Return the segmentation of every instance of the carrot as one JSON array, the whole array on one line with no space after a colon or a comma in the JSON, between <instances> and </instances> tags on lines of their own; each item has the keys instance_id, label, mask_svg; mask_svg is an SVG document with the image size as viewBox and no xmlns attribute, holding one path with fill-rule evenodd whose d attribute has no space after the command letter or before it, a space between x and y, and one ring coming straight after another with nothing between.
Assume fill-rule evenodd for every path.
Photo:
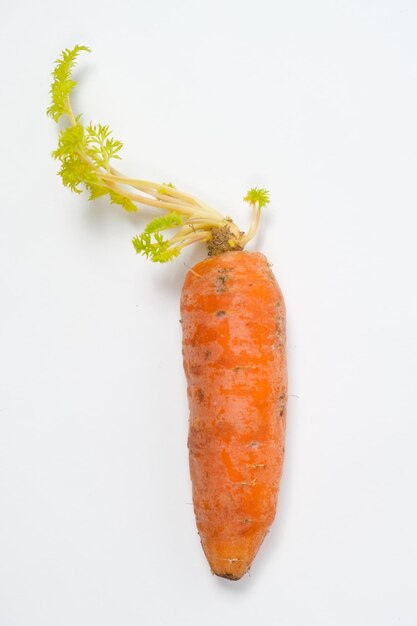
<instances>
[{"instance_id":1,"label":"carrot","mask_svg":"<svg viewBox=\"0 0 417 626\"><path fill-rule=\"evenodd\" d=\"M190 415L188 443L194 507L203 548L213 573L235 581L246 573L274 519L283 460L287 388L285 345L285 308L283 297L266 258L261 253L244 251L245 246L256 234L262 210L269 202L268 190L254 187L243 198L251 206L251 222L246 234L232 220L204 202L168 183L159 183L125 176L114 167L114 160L120 158L121 142L113 137L108 125L83 124L81 116L73 112L70 95L76 83L72 77L72 70L80 52L90 51L85 45L62 51L55 64L48 115L57 122L64 118L68 122L59 132L58 146L52 155L60 164L59 174L65 186L77 193L87 188L91 200L104 195L128 212L136 212L141 204L165 213L149 222L143 232L132 239L135 251L154 262L165 263L178 257L186 246L199 242L205 244L209 258L190 269L185 278L181 301L184 367L187 380ZM174 231L168 238L161 233Z\"/></svg>"},{"instance_id":2,"label":"carrot","mask_svg":"<svg viewBox=\"0 0 417 626\"><path fill-rule=\"evenodd\" d=\"M214 574L234 580L239 579L249 568L274 518L284 450L285 412L287 385L285 348L285 309L282 295L265 257L258 253L230 252L199 263L187 274L182 293L181 308L184 366L187 379L190 410L189 448L194 507L203 548Z\"/></svg>"}]
</instances>

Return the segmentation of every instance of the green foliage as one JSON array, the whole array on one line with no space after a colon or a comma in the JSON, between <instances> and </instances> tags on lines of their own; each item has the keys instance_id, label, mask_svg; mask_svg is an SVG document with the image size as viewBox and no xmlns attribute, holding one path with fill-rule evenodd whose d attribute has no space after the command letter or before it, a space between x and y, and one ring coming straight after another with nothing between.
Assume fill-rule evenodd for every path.
<instances>
[{"instance_id":1,"label":"green foliage","mask_svg":"<svg viewBox=\"0 0 417 626\"><path fill-rule=\"evenodd\" d=\"M91 124L85 128L78 120L75 125L62 129L59 134L58 147L51 155L62 163L60 173L63 179L77 179L76 189L71 186L72 191L81 192L77 184L84 183L89 189L90 185L98 184L100 171L102 169L109 173L110 167L109 163L111 158L120 158L118 153L122 147L122 143L112 137L108 126L95 126ZM92 199L105 193L102 189L102 193L93 192ZM83 163L82 169L78 166Z\"/></svg>"},{"instance_id":2,"label":"green foliage","mask_svg":"<svg viewBox=\"0 0 417 626\"><path fill-rule=\"evenodd\" d=\"M102 167L109 171L110 167L109 162L111 158L120 159L119 152L123 146L122 142L111 137L111 132L108 125L94 125L90 123L86 129L86 146L88 154L96 164L98 167Z\"/></svg>"},{"instance_id":3,"label":"green foliage","mask_svg":"<svg viewBox=\"0 0 417 626\"><path fill-rule=\"evenodd\" d=\"M108 191L112 204L116 204L120 206L128 212L133 213L138 211L137 207L130 199L119 193L113 191L109 189Z\"/></svg>"},{"instance_id":4,"label":"green foliage","mask_svg":"<svg viewBox=\"0 0 417 626\"><path fill-rule=\"evenodd\" d=\"M61 167L59 171L63 184L76 193L81 193L80 185L84 184L88 189L99 184L99 180L87 159L83 155L85 143L85 134L84 127L78 123L61 130L59 134L58 147L52 154L55 159L60 161Z\"/></svg>"},{"instance_id":5,"label":"green foliage","mask_svg":"<svg viewBox=\"0 0 417 626\"><path fill-rule=\"evenodd\" d=\"M90 192L89 199L93 200L101 196L108 194L112 203L120 206L128 212L137 212L137 207L130 199L112 189L100 177L100 165L108 162L121 148L121 142L111 139L108 127L100 126L96 127L90 126L85 129L81 124L77 123L60 131L58 144L58 148L51 154L54 158L60 161L61 167L58 173L61 177L64 185L76 193L81 193L80 185L84 185Z\"/></svg>"},{"instance_id":6,"label":"green foliage","mask_svg":"<svg viewBox=\"0 0 417 626\"><path fill-rule=\"evenodd\" d=\"M83 125L81 115L75 115L72 109L70 95L76 83L70 75L81 51L91 51L85 46L76 45L73 49L65 49L56 61L50 90L51 100L47 113L55 122L59 122L61 116L66 115L68 126L59 130L58 145L52 155L60 164L59 174L64 185L76 193L81 193L83 186L88 190L90 201L107 195L111 203L119 205L128 212L138 211L136 203L148 204L167 213L152 220L140 235L132 240L137 253L141 254L155 262L165 263L177 257L184 246L200 241L209 239L211 230L218 227L220 214L203 203L183 193L175 191L173 183L157 184L125 177L117 172L111 165L112 159L119 159L123 143L113 137L108 125L94 124ZM247 201L260 207L269 202L267 190L253 189L248 192ZM161 232L170 229L178 229L176 236L166 240ZM243 234L235 227L235 237L239 238Z\"/></svg>"},{"instance_id":7,"label":"green foliage","mask_svg":"<svg viewBox=\"0 0 417 626\"><path fill-rule=\"evenodd\" d=\"M164 263L172 260L180 254L180 247L176 246L171 247L171 240L164 239L160 231L177 227L184 223L184 217L175 212L171 212L166 215L154 218L151 222L149 222L141 235L135 237L132 241L137 253L149 258L154 262L159 262Z\"/></svg>"},{"instance_id":8,"label":"green foliage","mask_svg":"<svg viewBox=\"0 0 417 626\"><path fill-rule=\"evenodd\" d=\"M270 201L269 197L269 193L266 189L262 188L258 188L254 187L249 190L243 200L253 206L257 204L258 208L260 209L267 205Z\"/></svg>"},{"instance_id":9,"label":"green foliage","mask_svg":"<svg viewBox=\"0 0 417 626\"><path fill-rule=\"evenodd\" d=\"M108 125L95 125L91 123L86 127L82 125L80 115L75 118L72 112L69 95L76 83L71 78L71 73L78 55L82 51L89 51L88 47L76 45L72 50L64 50L61 56L56 62L56 66L53 72L53 82L51 88L51 104L47 111L48 115L58 122L61 115L67 114L72 124L59 132L58 147L52 154L53 158L59 161L61 166L59 172L64 185L76 193L82 193L81 185L85 186L90 193L89 199L92 200L104 195L109 194L111 203L119 205L128 212L136 212L138 207L128 198L114 190L112 185L108 184L100 175L110 173L110 159L120 159L119 153L122 147L122 142L113 138Z\"/></svg>"},{"instance_id":10,"label":"green foliage","mask_svg":"<svg viewBox=\"0 0 417 626\"><path fill-rule=\"evenodd\" d=\"M109 192L109 189L101 184L93 184L89 186L90 193L89 198L90 201L94 200L105 195Z\"/></svg>"},{"instance_id":11,"label":"green foliage","mask_svg":"<svg viewBox=\"0 0 417 626\"><path fill-rule=\"evenodd\" d=\"M151 261L156 262L165 263L169 261L173 261L175 258L179 256L180 252L181 251L179 247L173 247L160 252L153 257Z\"/></svg>"},{"instance_id":12,"label":"green foliage","mask_svg":"<svg viewBox=\"0 0 417 626\"><path fill-rule=\"evenodd\" d=\"M168 214L154 218L151 222L150 221L143 232L150 234L158 232L181 225L184 220L183 216L175 212L170 212Z\"/></svg>"},{"instance_id":13,"label":"green foliage","mask_svg":"<svg viewBox=\"0 0 417 626\"><path fill-rule=\"evenodd\" d=\"M60 57L56 60L54 69L52 73L53 81L50 89L51 101L50 105L47 110L48 115L57 122L63 114L69 114L70 110L68 104L68 97L76 83L71 77L71 73L80 52L83 51L90 52L89 48L85 46L76 45L72 50L66 49L62 52Z\"/></svg>"},{"instance_id":14,"label":"green foliage","mask_svg":"<svg viewBox=\"0 0 417 626\"><path fill-rule=\"evenodd\" d=\"M163 238L163 237L159 232L151 233L144 231L141 235L134 237L132 241L137 254L140 254L153 261L163 263L170 261L177 257L180 253L180 249L178 246L170 247L170 241Z\"/></svg>"}]
</instances>

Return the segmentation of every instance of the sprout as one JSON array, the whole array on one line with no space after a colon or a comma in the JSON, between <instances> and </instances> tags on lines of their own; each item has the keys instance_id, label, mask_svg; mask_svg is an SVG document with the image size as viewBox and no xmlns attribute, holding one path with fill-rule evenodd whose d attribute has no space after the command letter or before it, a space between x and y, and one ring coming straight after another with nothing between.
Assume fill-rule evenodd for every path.
<instances>
[{"instance_id":1,"label":"sprout","mask_svg":"<svg viewBox=\"0 0 417 626\"><path fill-rule=\"evenodd\" d=\"M242 233L234 222L200 200L175 188L171 183L158 183L126 177L113 167L113 161L120 159L120 152L123 146L121 141L114 138L108 125L90 123L84 127L80 115L75 115L71 104L70 95L76 84L71 74L80 52L90 52L89 47L77 45L71 50L65 49L56 61L50 93L52 102L46 112L56 123L64 116L70 124L59 132L58 146L52 155L60 164L59 174L64 185L76 193L81 193L83 187L88 190L90 201L108 194L111 203L119 205L128 212L136 212L139 205L149 206L165 213L150 222L142 234L133 238L132 242L136 251L153 261L163 263L176 258L184 247L197 242L206 242L210 254L217 254L230 250L240 250L255 234L259 221L261 208L269 202L269 193L264 189L251 188L244 199L252 206L252 221L247 234ZM160 231L174 229L172 237L164 238ZM222 240L221 246L216 246L216 241Z\"/></svg>"}]
</instances>

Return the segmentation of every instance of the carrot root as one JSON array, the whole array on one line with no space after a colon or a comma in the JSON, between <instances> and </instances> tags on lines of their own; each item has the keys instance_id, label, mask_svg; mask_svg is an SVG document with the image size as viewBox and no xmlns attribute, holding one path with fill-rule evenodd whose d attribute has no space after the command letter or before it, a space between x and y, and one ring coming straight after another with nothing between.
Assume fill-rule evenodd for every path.
<instances>
[{"instance_id":1,"label":"carrot root","mask_svg":"<svg viewBox=\"0 0 417 626\"><path fill-rule=\"evenodd\" d=\"M203 548L213 574L237 581L247 572L274 519L284 454L287 388L287 376L285 346L285 307L282 294L266 259L262 254L239 251L226 253L201 262L188 272L184 284L181 303L184 367L187 380L190 415L188 443L195 515Z\"/></svg>"}]
</instances>

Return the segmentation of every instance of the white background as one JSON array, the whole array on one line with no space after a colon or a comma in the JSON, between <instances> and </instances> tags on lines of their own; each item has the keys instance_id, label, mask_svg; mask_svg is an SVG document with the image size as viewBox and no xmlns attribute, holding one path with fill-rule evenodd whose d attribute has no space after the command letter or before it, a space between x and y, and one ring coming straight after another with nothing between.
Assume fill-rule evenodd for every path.
<instances>
[{"instance_id":1,"label":"white background","mask_svg":"<svg viewBox=\"0 0 417 626\"><path fill-rule=\"evenodd\" d=\"M217 624L300 626L416 626L416 581L417 297L416 293L417 161L417 6L414 0L220 1L162 0L42 2L2 0L1 13L0 403L0 626L207 626ZM250 185L267 186L273 202L264 214L261 232L250 248L265 251L273 265L287 302L290 392L286 462L277 519L248 577L238 583L212 578L201 550L193 518L187 460L187 401L181 358L179 296L186 265L203 257L203 249L188 253L171 265L155 266L135 255L129 239L142 229L150 213L129 216L103 199L92 205L62 187L49 153L55 148L57 129L46 113L51 66L61 49L79 43L90 45L94 53L80 58L75 106L89 119L109 124L124 143L122 169L132 176L171 182L202 197L247 226L247 211L241 199Z\"/></svg>"}]
</instances>

